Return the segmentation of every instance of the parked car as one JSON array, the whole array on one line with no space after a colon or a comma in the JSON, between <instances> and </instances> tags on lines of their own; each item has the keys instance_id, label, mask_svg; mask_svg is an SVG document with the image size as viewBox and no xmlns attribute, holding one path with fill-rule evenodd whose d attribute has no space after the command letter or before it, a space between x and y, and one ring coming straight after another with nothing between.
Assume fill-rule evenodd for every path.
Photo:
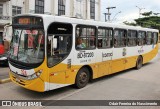
<instances>
[{"instance_id":1,"label":"parked car","mask_svg":"<svg viewBox=\"0 0 160 109\"><path fill-rule=\"evenodd\" d=\"M8 65L8 61L7 56L8 58L8 53L6 52L9 52L5 50L4 41L0 39L0 65Z\"/></svg>"}]
</instances>

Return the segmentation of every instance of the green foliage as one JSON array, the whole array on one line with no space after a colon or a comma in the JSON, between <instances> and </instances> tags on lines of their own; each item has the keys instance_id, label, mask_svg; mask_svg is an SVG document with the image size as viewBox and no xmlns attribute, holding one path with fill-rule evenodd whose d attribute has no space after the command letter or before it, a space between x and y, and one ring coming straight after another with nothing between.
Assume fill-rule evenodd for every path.
<instances>
[{"instance_id":1,"label":"green foliage","mask_svg":"<svg viewBox=\"0 0 160 109\"><path fill-rule=\"evenodd\" d=\"M133 22L129 23L131 22L126 21L122 22L127 25L133 26L137 26L137 24Z\"/></svg>"},{"instance_id":2,"label":"green foliage","mask_svg":"<svg viewBox=\"0 0 160 109\"><path fill-rule=\"evenodd\" d=\"M147 17L136 19L135 20L137 25L139 25L143 27L151 28L158 29L160 30L160 17L158 16L149 16L151 17Z\"/></svg>"},{"instance_id":3,"label":"green foliage","mask_svg":"<svg viewBox=\"0 0 160 109\"><path fill-rule=\"evenodd\" d=\"M146 12L142 13L142 15L148 17L152 15L153 13L151 10L150 12Z\"/></svg>"},{"instance_id":4,"label":"green foliage","mask_svg":"<svg viewBox=\"0 0 160 109\"><path fill-rule=\"evenodd\" d=\"M150 16L151 13L152 15L152 10L151 12L145 13L146 15L147 16L149 17L146 17L135 19L135 22L137 23L130 22L132 23L126 22L128 21L123 22L124 24L134 26L140 26L144 27L149 28L159 29L160 32L160 17L158 16ZM144 15L144 13L142 14Z\"/></svg>"}]
</instances>

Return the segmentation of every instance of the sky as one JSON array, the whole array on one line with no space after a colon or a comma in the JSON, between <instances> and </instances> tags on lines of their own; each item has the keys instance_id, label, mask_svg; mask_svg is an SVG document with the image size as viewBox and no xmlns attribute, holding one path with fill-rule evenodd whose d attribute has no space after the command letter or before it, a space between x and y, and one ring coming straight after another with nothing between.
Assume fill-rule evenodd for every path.
<instances>
[{"instance_id":1,"label":"sky","mask_svg":"<svg viewBox=\"0 0 160 109\"><path fill-rule=\"evenodd\" d=\"M115 9L111 9L110 12L112 13L111 17L111 21L114 22L119 23L123 23L124 21L133 22L135 18L136 19L139 18L139 9L135 6L141 7L139 8L144 8L146 9L142 9L141 13L146 12L154 11L152 12L156 13L160 13L160 0L101 0L101 20L104 21L105 21L105 18L103 13L106 13L107 11L106 7L116 7ZM121 13L118 12L122 11L121 12Z\"/></svg>"}]
</instances>

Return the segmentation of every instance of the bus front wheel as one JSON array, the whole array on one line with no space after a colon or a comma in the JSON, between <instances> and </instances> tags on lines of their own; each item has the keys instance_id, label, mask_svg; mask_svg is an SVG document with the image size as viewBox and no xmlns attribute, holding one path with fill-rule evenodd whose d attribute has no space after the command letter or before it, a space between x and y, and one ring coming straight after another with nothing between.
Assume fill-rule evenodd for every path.
<instances>
[{"instance_id":1,"label":"bus front wheel","mask_svg":"<svg viewBox=\"0 0 160 109\"><path fill-rule=\"evenodd\" d=\"M142 56L139 56L136 63L136 68L137 70L141 69L142 65L143 65L143 61Z\"/></svg>"},{"instance_id":2,"label":"bus front wheel","mask_svg":"<svg viewBox=\"0 0 160 109\"><path fill-rule=\"evenodd\" d=\"M76 77L75 86L80 89L81 88L85 87L88 83L89 82L89 78L90 74L89 76L89 70L86 68L81 68L78 73Z\"/></svg>"}]
</instances>

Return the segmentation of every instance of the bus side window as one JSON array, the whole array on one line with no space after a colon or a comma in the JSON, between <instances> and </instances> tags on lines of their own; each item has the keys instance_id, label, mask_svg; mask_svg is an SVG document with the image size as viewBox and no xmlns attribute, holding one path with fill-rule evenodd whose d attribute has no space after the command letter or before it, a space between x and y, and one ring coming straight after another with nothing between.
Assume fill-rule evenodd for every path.
<instances>
[{"instance_id":1,"label":"bus side window","mask_svg":"<svg viewBox=\"0 0 160 109\"><path fill-rule=\"evenodd\" d=\"M128 30L128 37L127 42L128 40L128 46L136 46L137 44L137 31L133 30Z\"/></svg>"},{"instance_id":2,"label":"bus side window","mask_svg":"<svg viewBox=\"0 0 160 109\"><path fill-rule=\"evenodd\" d=\"M141 46L146 44L146 32L144 31L139 31L138 34L138 45Z\"/></svg>"},{"instance_id":3,"label":"bus side window","mask_svg":"<svg viewBox=\"0 0 160 109\"><path fill-rule=\"evenodd\" d=\"M157 44L158 40L158 33L155 33L154 31L152 39L153 43L153 44Z\"/></svg>"},{"instance_id":4,"label":"bus side window","mask_svg":"<svg viewBox=\"0 0 160 109\"><path fill-rule=\"evenodd\" d=\"M147 36L146 32L143 32L143 45L147 44L146 43L146 40Z\"/></svg>"},{"instance_id":5,"label":"bus side window","mask_svg":"<svg viewBox=\"0 0 160 109\"><path fill-rule=\"evenodd\" d=\"M123 46L126 46L126 39L127 35L125 30L123 34L124 34L123 37L124 35L123 40Z\"/></svg>"},{"instance_id":6,"label":"bus side window","mask_svg":"<svg viewBox=\"0 0 160 109\"><path fill-rule=\"evenodd\" d=\"M118 47L118 33L119 35L118 31L114 31L114 47Z\"/></svg>"},{"instance_id":7,"label":"bus side window","mask_svg":"<svg viewBox=\"0 0 160 109\"><path fill-rule=\"evenodd\" d=\"M114 37L114 46L117 47L118 45L117 38Z\"/></svg>"},{"instance_id":8,"label":"bus side window","mask_svg":"<svg viewBox=\"0 0 160 109\"><path fill-rule=\"evenodd\" d=\"M102 40L100 38L98 41L98 48L102 48Z\"/></svg>"},{"instance_id":9,"label":"bus side window","mask_svg":"<svg viewBox=\"0 0 160 109\"><path fill-rule=\"evenodd\" d=\"M76 41L75 46L76 44L75 48L78 50L85 49L95 49L96 45L96 27L90 26L78 25L76 29L76 39L75 43Z\"/></svg>"},{"instance_id":10,"label":"bus side window","mask_svg":"<svg viewBox=\"0 0 160 109\"><path fill-rule=\"evenodd\" d=\"M146 42L147 45L151 45L153 41L152 40L152 32L147 32L146 41Z\"/></svg>"},{"instance_id":11,"label":"bus side window","mask_svg":"<svg viewBox=\"0 0 160 109\"><path fill-rule=\"evenodd\" d=\"M126 36L127 32L126 30L119 29L115 29L114 32L114 46L117 47L125 47L126 45L126 38L127 34Z\"/></svg>"},{"instance_id":12,"label":"bus side window","mask_svg":"<svg viewBox=\"0 0 160 109\"><path fill-rule=\"evenodd\" d=\"M112 32L113 34L113 29L111 28L102 27L98 28L98 48L109 48L113 47L113 39L112 34L113 36Z\"/></svg>"},{"instance_id":13,"label":"bus side window","mask_svg":"<svg viewBox=\"0 0 160 109\"><path fill-rule=\"evenodd\" d=\"M86 48L86 45L81 37L77 37L76 40L76 47L77 49L81 49Z\"/></svg>"}]
</instances>

